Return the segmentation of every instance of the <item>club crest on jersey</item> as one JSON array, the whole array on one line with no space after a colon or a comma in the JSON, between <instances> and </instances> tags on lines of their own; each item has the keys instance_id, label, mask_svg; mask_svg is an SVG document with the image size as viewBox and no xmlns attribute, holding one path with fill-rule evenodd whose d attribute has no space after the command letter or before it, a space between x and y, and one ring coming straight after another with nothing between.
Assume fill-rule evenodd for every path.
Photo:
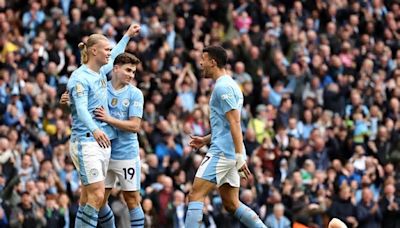
<instances>
[{"instance_id":1,"label":"club crest on jersey","mask_svg":"<svg viewBox=\"0 0 400 228\"><path fill-rule=\"evenodd\" d=\"M106 83L107 85L106 80L102 79L104 80L101 80L101 84L102 88L106 88Z\"/></svg>"},{"instance_id":2,"label":"club crest on jersey","mask_svg":"<svg viewBox=\"0 0 400 228\"><path fill-rule=\"evenodd\" d=\"M128 107L130 103L128 99L124 99L122 102L123 106Z\"/></svg>"},{"instance_id":3,"label":"club crest on jersey","mask_svg":"<svg viewBox=\"0 0 400 228\"><path fill-rule=\"evenodd\" d=\"M116 106L118 102L118 99L116 98L112 98L111 102L111 106Z\"/></svg>"}]
</instances>

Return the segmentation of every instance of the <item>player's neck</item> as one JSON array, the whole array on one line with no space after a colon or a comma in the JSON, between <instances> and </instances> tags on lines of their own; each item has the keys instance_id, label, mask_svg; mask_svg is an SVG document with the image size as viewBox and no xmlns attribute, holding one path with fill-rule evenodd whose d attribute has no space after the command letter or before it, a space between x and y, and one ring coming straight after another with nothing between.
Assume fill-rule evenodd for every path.
<instances>
[{"instance_id":1,"label":"player's neck","mask_svg":"<svg viewBox=\"0 0 400 228\"><path fill-rule=\"evenodd\" d=\"M97 73L101 72L100 71L101 65L100 65L93 61L93 62L88 61L90 62L86 63L86 66L91 70Z\"/></svg>"},{"instance_id":2,"label":"player's neck","mask_svg":"<svg viewBox=\"0 0 400 228\"><path fill-rule=\"evenodd\" d=\"M212 75L214 75L213 79L216 81L217 80L222 76L227 75L227 73L225 69L216 69L214 74Z\"/></svg>"},{"instance_id":3,"label":"player's neck","mask_svg":"<svg viewBox=\"0 0 400 228\"><path fill-rule=\"evenodd\" d=\"M118 90L122 89L125 85L123 83L116 80L111 79L111 84L114 90Z\"/></svg>"}]
</instances>

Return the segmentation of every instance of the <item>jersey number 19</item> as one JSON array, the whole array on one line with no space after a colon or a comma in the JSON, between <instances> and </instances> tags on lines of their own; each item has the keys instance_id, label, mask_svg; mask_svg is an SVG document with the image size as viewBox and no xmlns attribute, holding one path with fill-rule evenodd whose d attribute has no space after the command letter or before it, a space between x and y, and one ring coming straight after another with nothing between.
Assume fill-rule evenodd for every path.
<instances>
[{"instance_id":1,"label":"jersey number 19","mask_svg":"<svg viewBox=\"0 0 400 228\"><path fill-rule=\"evenodd\" d=\"M129 179L133 179L135 172L134 168L123 168L124 174L124 178L127 179L128 179L128 174L130 177Z\"/></svg>"}]
</instances>

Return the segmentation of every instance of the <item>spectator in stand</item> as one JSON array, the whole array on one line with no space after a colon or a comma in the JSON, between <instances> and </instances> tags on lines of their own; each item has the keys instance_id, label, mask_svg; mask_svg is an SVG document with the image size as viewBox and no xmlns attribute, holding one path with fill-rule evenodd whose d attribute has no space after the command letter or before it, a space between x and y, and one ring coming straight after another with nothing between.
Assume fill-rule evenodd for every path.
<instances>
[{"instance_id":1,"label":"spectator in stand","mask_svg":"<svg viewBox=\"0 0 400 228\"><path fill-rule=\"evenodd\" d=\"M344 222L345 222L347 226L352 227L356 227L358 226L358 222L356 216L357 211L355 206L351 201L351 196L350 187L343 185L340 189L339 197L336 199L334 199L332 204L330 208L329 209L329 213L330 217L334 218L338 218Z\"/></svg>"},{"instance_id":2,"label":"spectator in stand","mask_svg":"<svg viewBox=\"0 0 400 228\"><path fill-rule=\"evenodd\" d=\"M269 227L274 228L278 228L282 227L283 228L287 228L291 227L291 224L288 218L284 216L284 214L285 208L283 204L279 203L277 204L275 204L273 210L273 214L269 215L266 220L265 222L268 228Z\"/></svg>"},{"instance_id":3,"label":"spectator in stand","mask_svg":"<svg viewBox=\"0 0 400 228\"><path fill-rule=\"evenodd\" d=\"M362 191L362 201L358 204L356 209L357 213L357 219L359 223L359 227L380 227L381 222L382 218L382 214L378 203L374 201L372 192L369 188L364 188Z\"/></svg>"},{"instance_id":4,"label":"spectator in stand","mask_svg":"<svg viewBox=\"0 0 400 228\"><path fill-rule=\"evenodd\" d=\"M197 86L198 88L197 80L191 68L191 64L187 64L183 69L176 80L175 85L175 89L183 104L183 111L192 112L195 106L195 96L197 92Z\"/></svg>"},{"instance_id":5,"label":"spectator in stand","mask_svg":"<svg viewBox=\"0 0 400 228\"><path fill-rule=\"evenodd\" d=\"M400 199L395 194L395 190L396 192L395 186L391 184L385 185L383 198L379 201L380 210L382 214L382 224L381 222L382 227L396 227L400 222L398 215L400 213L400 209L399 207L400 203Z\"/></svg>"}]
</instances>

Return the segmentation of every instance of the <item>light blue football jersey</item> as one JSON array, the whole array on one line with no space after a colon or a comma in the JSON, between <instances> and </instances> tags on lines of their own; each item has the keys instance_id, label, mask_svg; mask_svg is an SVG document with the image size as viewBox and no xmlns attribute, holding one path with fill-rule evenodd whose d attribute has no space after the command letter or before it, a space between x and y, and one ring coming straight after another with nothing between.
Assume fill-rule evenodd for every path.
<instances>
[{"instance_id":1,"label":"light blue football jersey","mask_svg":"<svg viewBox=\"0 0 400 228\"><path fill-rule=\"evenodd\" d=\"M104 107L108 113L109 112L107 102L108 104L107 95L107 79L106 75L112 70L114 60L119 54L124 52L126 46L129 41L129 36L124 36L116 46L112 50L109 62L100 69L99 73L95 72L87 67L85 64L82 65L72 73L67 85L67 89L70 95L70 104L72 119L72 129L71 138L72 140L77 139L81 141L95 141L92 132L99 128L108 136L110 140L116 137L115 129L106 123L95 119L94 110L99 107Z\"/></svg>"},{"instance_id":2,"label":"light blue football jersey","mask_svg":"<svg viewBox=\"0 0 400 228\"><path fill-rule=\"evenodd\" d=\"M144 100L142 92L137 88L131 85L128 85L119 90L115 90L110 82L108 82L108 105L110 112L111 116L120 120L127 120L132 117L142 118L143 114L143 106ZM129 160L137 158L139 155L139 146L137 133L129 132L117 129L116 128L116 133L117 137L111 141L111 159L118 160Z\"/></svg>"},{"instance_id":3,"label":"light blue football jersey","mask_svg":"<svg viewBox=\"0 0 400 228\"><path fill-rule=\"evenodd\" d=\"M209 153L216 155L225 155L225 157L231 159L235 159L235 153L236 153L230 129L230 125L225 115L228 112L234 109L239 110L239 114L242 108L243 104L243 95L239 87L235 81L228 75L224 75L217 79L214 89L211 95L211 98L209 103L210 107L211 138L211 144L209 149ZM243 146L244 149L244 143Z\"/></svg>"}]
</instances>

